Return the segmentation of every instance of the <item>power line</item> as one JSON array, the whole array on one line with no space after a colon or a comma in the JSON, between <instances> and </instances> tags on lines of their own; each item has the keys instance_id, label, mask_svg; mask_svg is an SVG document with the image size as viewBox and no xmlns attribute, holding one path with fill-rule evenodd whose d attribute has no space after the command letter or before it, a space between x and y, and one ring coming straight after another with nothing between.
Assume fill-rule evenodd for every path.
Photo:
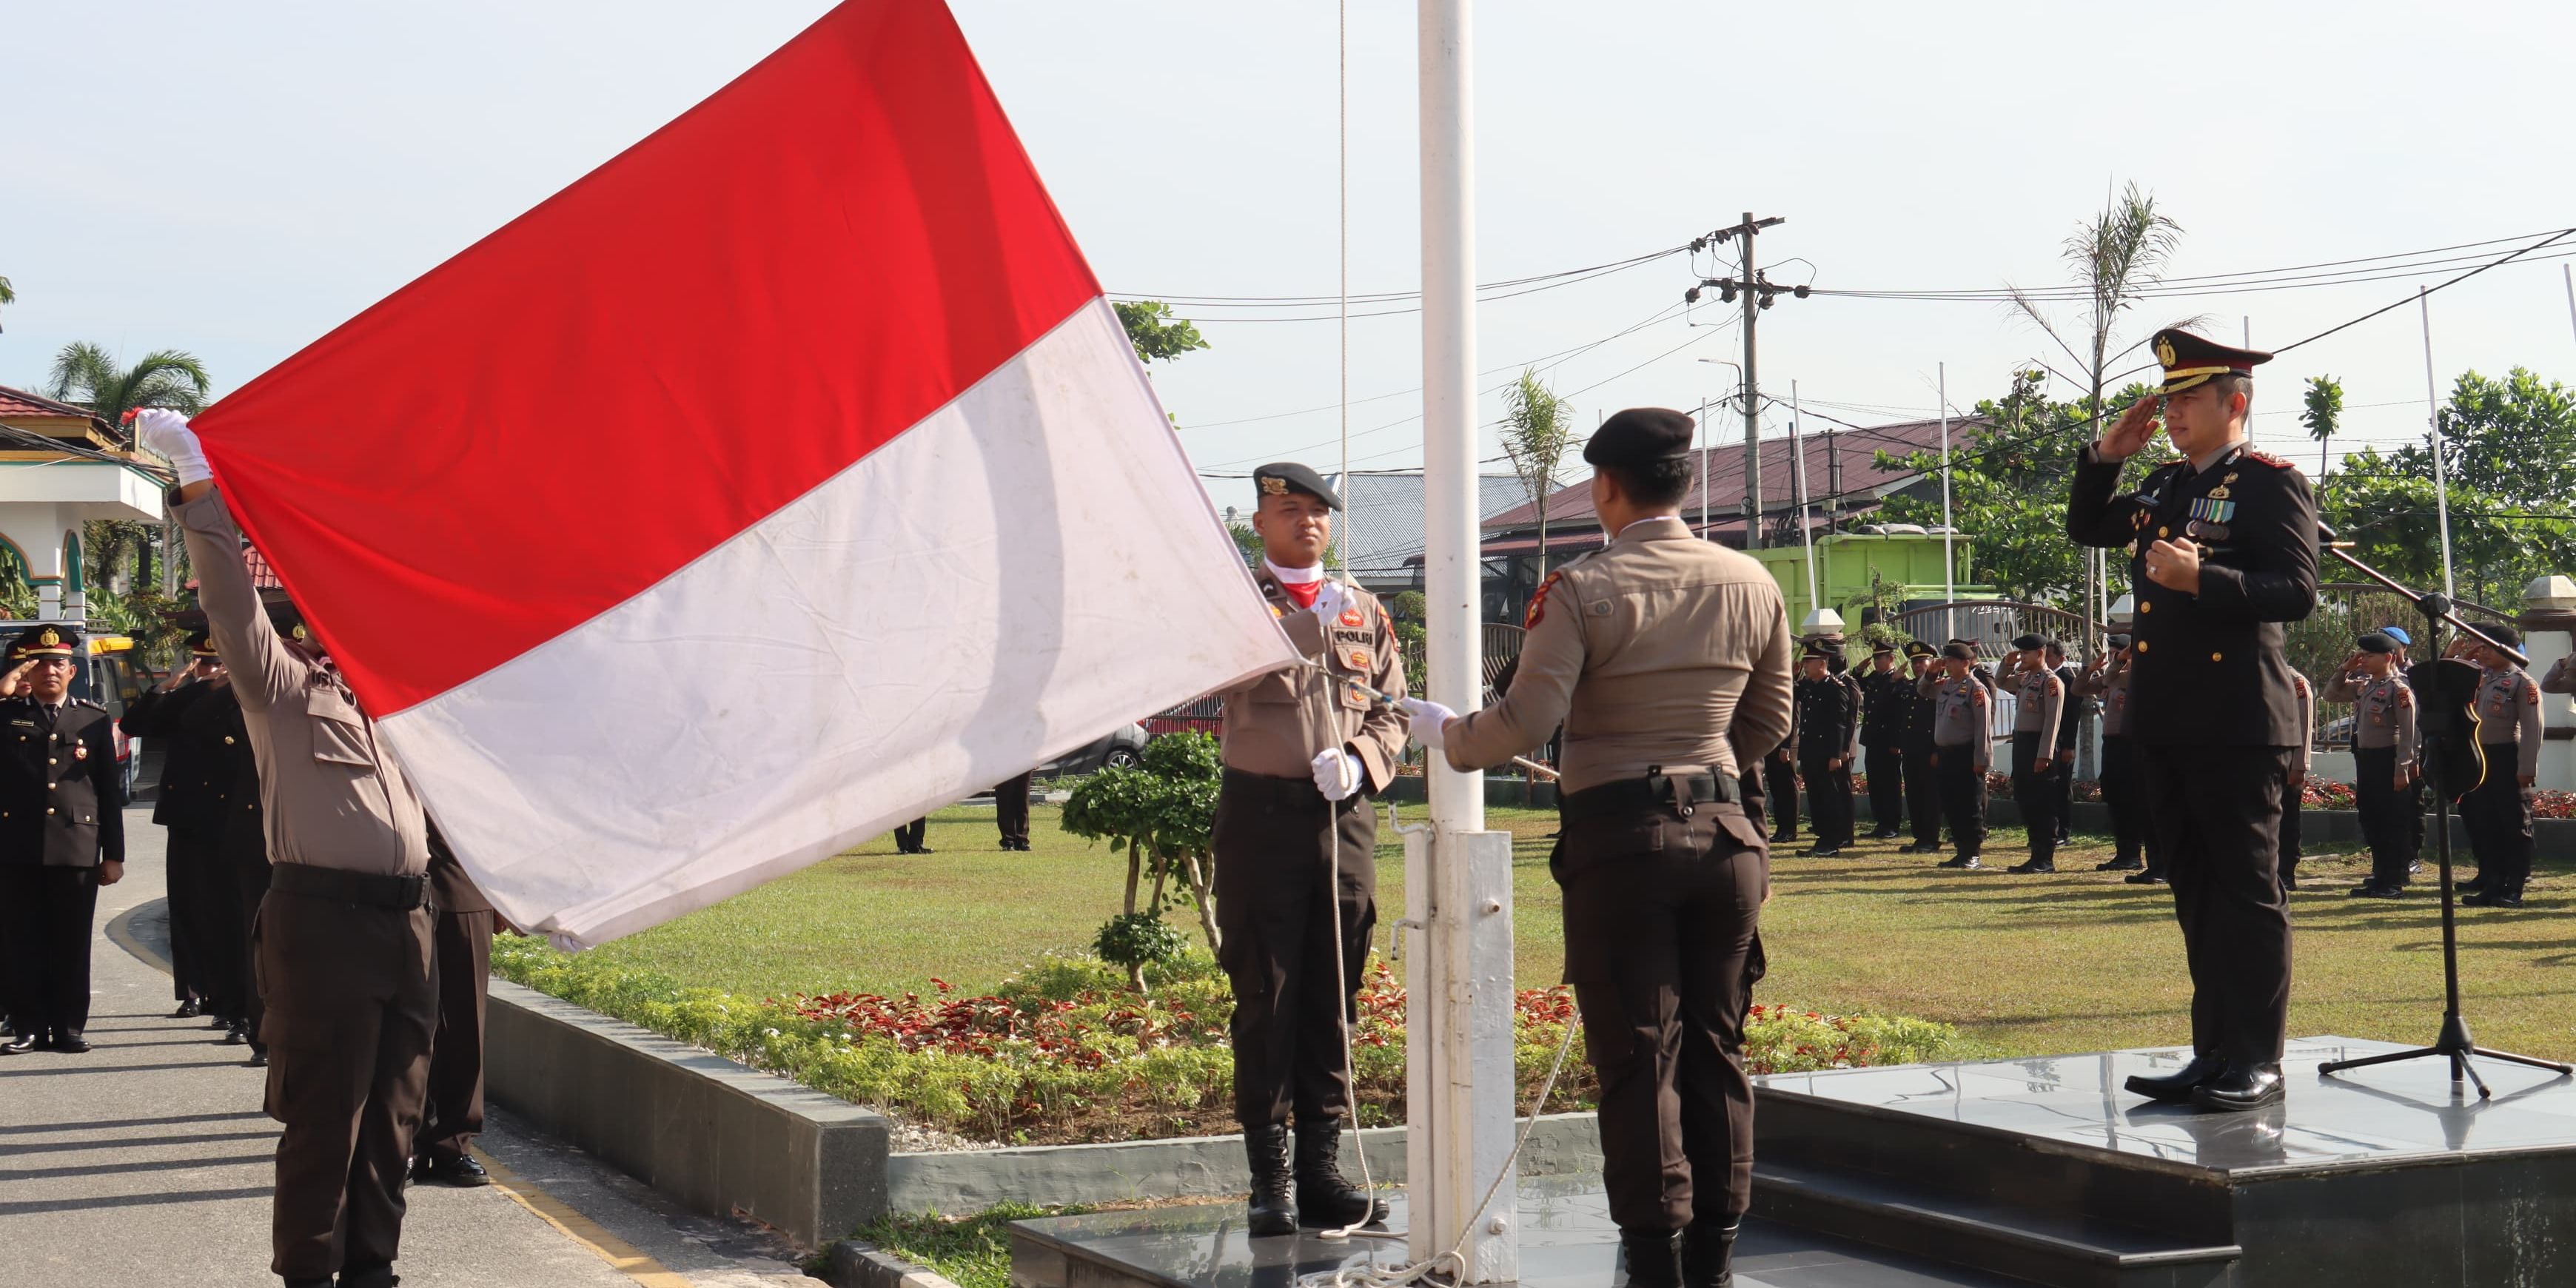
<instances>
[{"instance_id":1,"label":"power line","mask_svg":"<svg viewBox=\"0 0 2576 1288\"><path fill-rule=\"evenodd\" d=\"M2452 253L2551 236L2542 232L2391 254L2227 273L2168 277L2138 293L2141 297L2184 297L2349 284L2416 275L2482 259L2483 255L2460 255ZM2016 296L2014 287L1984 287L1926 290L1817 287L1812 293L1842 297L1944 301L2009 302ZM2092 298L2090 288L2080 283L2021 289L2019 295L2038 300L2080 300ZM2311 272L2322 268L2339 272Z\"/></svg>"},{"instance_id":2,"label":"power line","mask_svg":"<svg viewBox=\"0 0 2576 1288\"><path fill-rule=\"evenodd\" d=\"M1188 295L1110 292L1112 298L1134 301L1156 300L1177 305L1212 306L1242 303L1269 306L1321 306L1337 304L1343 297L1337 295L1285 296ZM1636 266L1688 250L1687 244L1596 265L1477 285L1477 291L1501 290ZM1347 298L1359 303L1383 303L1420 298L1420 290L1396 292L1356 293Z\"/></svg>"}]
</instances>

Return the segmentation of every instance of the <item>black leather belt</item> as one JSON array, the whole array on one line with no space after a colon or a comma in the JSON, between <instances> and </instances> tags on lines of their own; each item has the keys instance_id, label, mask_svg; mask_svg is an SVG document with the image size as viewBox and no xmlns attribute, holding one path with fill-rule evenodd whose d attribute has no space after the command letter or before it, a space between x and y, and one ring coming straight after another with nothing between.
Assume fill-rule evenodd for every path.
<instances>
[{"instance_id":1,"label":"black leather belt","mask_svg":"<svg viewBox=\"0 0 2576 1288\"><path fill-rule=\"evenodd\" d=\"M1718 801L1741 805L1740 781L1706 774L1669 775L1651 771L1642 777L1598 785L1560 797L1559 810L1562 821L1570 822L1669 806L1677 808L1683 817L1690 817L1697 804Z\"/></svg>"},{"instance_id":2,"label":"black leather belt","mask_svg":"<svg viewBox=\"0 0 2576 1288\"><path fill-rule=\"evenodd\" d=\"M278 863L271 865L269 886L271 890L311 897L405 910L423 907L428 901L429 889L426 875L399 876L356 872L297 863Z\"/></svg>"}]
</instances>

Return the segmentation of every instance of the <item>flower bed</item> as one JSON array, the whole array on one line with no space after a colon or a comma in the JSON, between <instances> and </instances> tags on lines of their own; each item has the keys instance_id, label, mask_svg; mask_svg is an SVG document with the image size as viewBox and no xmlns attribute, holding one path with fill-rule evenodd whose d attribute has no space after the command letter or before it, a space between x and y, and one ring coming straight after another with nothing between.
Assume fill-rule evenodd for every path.
<instances>
[{"instance_id":1,"label":"flower bed","mask_svg":"<svg viewBox=\"0 0 2576 1288\"><path fill-rule=\"evenodd\" d=\"M1089 957L1049 956L980 996L940 983L932 996L844 994L762 1000L682 985L671 978L553 952L537 940L504 936L493 948L494 973L532 988L918 1124L994 1142L1043 1145L1232 1132L1229 989L1212 959L1201 953L1149 972L1150 998L1127 992L1120 970ZM1785 1006L1756 1006L1747 1024L1747 1063L1757 1073L1969 1058L1979 1054L1950 1026L1902 1017L1836 1016ZM1351 1053L1362 1125L1401 1123L1404 1115L1404 992L1384 962L1371 961ZM1515 1061L1524 1113L1574 1015L1570 990L1524 990L1516 996ZM1577 1036L1548 1112L1589 1107L1596 1087Z\"/></svg>"}]
</instances>

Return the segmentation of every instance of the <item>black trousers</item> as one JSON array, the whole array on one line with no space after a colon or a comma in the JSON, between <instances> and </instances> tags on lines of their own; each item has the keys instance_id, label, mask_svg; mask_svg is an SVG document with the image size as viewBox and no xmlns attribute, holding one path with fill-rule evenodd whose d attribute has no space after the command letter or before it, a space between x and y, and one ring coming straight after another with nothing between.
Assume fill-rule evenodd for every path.
<instances>
[{"instance_id":1,"label":"black trousers","mask_svg":"<svg viewBox=\"0 0 2576 1288\"><path fill-rule=\"evenodd\" d=\"M1849 760L1845 760L1840 768L1828 768L1829 755L1818 754L1802 757L1801 768L1802 782L1809 798L1810 817L1817 844L1823 846L1849 845L1854 841L1855 809Z\"/></svg>"},{"instance_id":2,"label":"black trousers","mask_svg":"<svg viewBox=\"0 0 2576 1288\"><path fill-rule=\"evenodd\" d=\"M264 1035L271 1051L265 1111L284 1125L276 1152L272 1272L285 1279L320 1279L346 1269L388 1265L398 1257L408 1156L419 1130L437 1010L431 910L402 910L272 890L262 902L255 947L266 1004Z\"/></svg>"},{"instance_id":3,"label":"black trousers","mask_svg":"<svg viewBox=\"0 0 2576 1288\"><path fill-rule=\"evenodd\" d=\"M270 877L270 866L263 852L235 848L227 856L227 866L234 884L243 952L243 974L240 992L242 1003L240 1018L248 1027L250 1045L255 1052L266 1053L267 1047L264 1031L265 1008L259 984L256 927Z\"/></svg>"},{"instance_id":4,"label":"black trousers","mask_svg":"<svg viewBox=\"0 0 2576 1288\"><path fill-rule=\"evenodd\" d=\"M1213 834L1220 964L1227 970L1236 1000L1230 1030L1234 1052L1236 1113L1246 1127L1286 1124L1340 1121L1351 1111L1344 1024L1355 1019L1354 1004L1375 922L1375 816L1364 794L1328 805L1309 779L1271 777L1227 769L1220 785ZM1336 923L1342 952L1334 956Z\"/></svg>"},{"instance_id":5,"label":"black trousers","mask_svg":"<svg viewBox=\"0 0 2576 1288\"><path fill-rule=\"evenodd\" d=\"M1904 822L1908 786L1906 757L1901 746L1864 746L1864 765L1873 815L1874 831L1894 831Z\"/></svg>"},{"instance_id":6,"label":"black trousers","mask_svg":"<svg viewBox=\"0 0 2576 1288\"><path fill-rule=\"evenodd\" d=\"M2138 796L2136 749L2126 735L2108 735L2104 738L2100 786L2112 821L2116 860L2134 860L2140 858L2143 823Z\"/></svg>"},{"instance_id":7,"label":"black trousers","mask_svg":"<svg viewBox=\"0 0 2576 1288\"><path fill-rule=\"evenodd\" d=\"M995 789L996 816L1001 840L1016 844L1025 844L1030 838L1031 814L1029 794L1033 778L1033 773L1023 773L998 785Z\"/></svg>"},{"instance_id":8,"label":"black trousers","mask_svg":"<svg viewBox=\"0 0 2576 1288\"><path fill-rule=\"evenodd\" d=\"M2489 768L2483 781L2460 800L2460 813L2487 892L2520 895L2525 888L2533 862L2534 831L2532 802L2516 780L2517 750L2513 744L2481 744Z\"/></svg>"},{"instance_id":9,"label":"black trousers","mask_svg":"<svg viewBox=\"0 0 2576 1288\"><path fill-rule=\"evenodd\" d=\"M2142 745L2143 804L2157 833L2184 938L2188 970L2193 984L2192 1022L2194 1051L2244 1061L2278 1061L2285 1049L2291 962L2290 920L2278 874L2279 840L2285 784L2296 753L2290 748L2191 745Z\"/></svg>"},{"instance_id":10,"label":"black trousers","mask_svg":"<svg viewBox=\"0 0 2576 1288\"><path fill-rule=\"evenodd\" d=\"M2356 748L2356 808L2372 860L2372 880L2377 883L2397 887L2406 886L2418 857L2423 828L2423 784L2420 776L2411 778L2403 789L2394 787L2395 748Z\"/></svg>"},{"instance_id":11,"label":"black trousers","mask_svg":"<svg viewBox=\"0 0 2576 1288\"><path fill-rule=\"evenodd\" d=\"M484 1039L494 915L491 911L440 913L434 923L437 1018L426 1081L423 1123L414 1154L447 1159L463 1156L484 1125Z\"/></svg>"},{"instance_id":12,"label":"black trousers","mask_svg":"<svg viewBox=\"0 0 2576 1288\"><path fill-rule=\"evenodd\" d=\"M1774 755L1765 758L1764 766L1765 812L1775 828L1775 836L1780 839L1793 839L1797 834L1797 824L1799 816L1797 767L1792 759Z\"/></svg>"},{"instance_id":13,"label":"black trousers","mask_svg":"<svg viewBox=\"0 0 2576 1288\"><path fill-rule=\"evenodd\" d=\"M2053 763L2049 775L2053 782L2055 836L2062 842L2070 836L2070 828L2073 775L2077 749L2074 743L2068 742L2058 746L2053 753Z\"/></svg>"},{"instance_id":14,"label":"black trousers","mask_svg":"<svg viewBox=\"0 0 2576 1288\"><path fill-rule=\"evenodd\" d=\"M1574 988L1589 1060L1599 1076L1599 1129L1609 1213L1623 1231L1670 1232L1698 1218L1733 1219L1750 1208L1754 1100L1741 1053L1751 988L1763 970L1757 929L1768 865L1760 834L1732 804L1702 803L1684 820L1669 805L1565 822L1555 869L1562 888L1567 980Z\"/></svg>"},{"instance_id":15,"label":"black trousers","mask_svg":"<svg viewBox=\"0 0 2576 1288\"><path fill-rule=\"evenodd\" d=\"M899 852L911 852L920 848L925 837L927 820L925 816L896 827L893 833Z\"/></svg>"},{"instance_id":16,"label":"black trousers","mask_svg":"<svg viewBox=\"0 0 2576 1288\"><path fill-rule=\"evenodd\" d=\"M2280 880L2285 889L2294 885L2296 868L2302 855L2302 829L2303 807L2300 789L2285 785L2283 810L2278 842L2277 869Z\"/></svg>"},{"instance_id":17,"label":"black trousers","mask_svg":"<svg viewBox=\"0 0 2576 1288\"><path fill-rule=\"evenodd\" d=\"M2033 862L2053 863L2057 831L2055 764L2047 772L2036 769L2039 757L2053 754L2053 749L2042 748L2038 732L2014 733L2012 771L2014 798L2027 831L2030 856Z\"/></svg>"},{"instance_id":18,"label":"black trousers","mask_svg":"<svg viewBox=\"0 0 2576 1288\"><path fill-rule=\"evenodd\" d=\"M1971 745L1938 746L1935 772L1954 850L1961 855L1980 855L1986 835L1988 789L1984 766L1978 762Z\"/></svg>"},{"instance_id":19,"label":"black trousers","mask_svg":"<svg viewBox=\"0 0 2576 1288\"><path fill-rule=\"evenodd\" d=\"M1929 743L1917 744L1909 743L1903 752L1905 807L1910 817L1914 842L1927 847L1937 846L1941 837L1943 814L1938 776L1931 763L1934 749Z\"/></svg>"},{"instance_id":20,"label":"black trousers","mask_svg":"<svg viewBox=\"0 0 2576 1288\"><path fill-rule=\"evenodd\" d=\"M11 957L9 980L13 993L6 1003L15 1033L42 1037L84 1031L89 1016L91 960L98 868L0 862L0 916L7 920L0 937Z\"/></svg>"},{"instance_id":21,"label":"black trousers","mask_svg":"<svg viewBox=\"0 0 2576 1288\"><path fill-rule=\"evenodd\" d=\"M173 954L173 986L177 1000L197 997L209 1013L233 1020L245 1017L249 974L247 959L247 920L220 829L176 826L169 828L166 875Z\"/></svg>"}]
</instances>

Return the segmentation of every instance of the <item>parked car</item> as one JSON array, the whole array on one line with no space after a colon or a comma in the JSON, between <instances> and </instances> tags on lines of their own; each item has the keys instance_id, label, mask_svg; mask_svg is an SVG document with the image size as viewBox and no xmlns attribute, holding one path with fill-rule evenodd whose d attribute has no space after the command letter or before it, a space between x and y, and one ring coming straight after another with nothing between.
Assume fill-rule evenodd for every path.
<instances>
[{"instance_id":1,"label":"parked car","mask_svg":"<svg viewBox=\"0 0 2576 1288\"><path fill-rule=\"evenodd\" d=\"M1140 759L1143 748L1151 736L1141 724L1130 723L1084 746L1037 767L1033 773L1040 778L1070 777L1094 773L1109 767L1133 765Z\"/></svg>"}]
</instances>

